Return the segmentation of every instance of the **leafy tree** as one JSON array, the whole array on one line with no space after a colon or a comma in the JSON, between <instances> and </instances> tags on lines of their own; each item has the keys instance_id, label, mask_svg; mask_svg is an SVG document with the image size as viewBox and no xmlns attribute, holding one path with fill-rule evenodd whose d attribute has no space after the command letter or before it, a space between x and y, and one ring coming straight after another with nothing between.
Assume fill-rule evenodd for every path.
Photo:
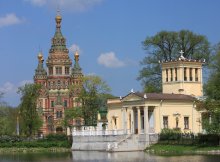
<instances>
[{"instance_id":1,"label":"leafy tree","mask_svg":"<svg viewBox=\"0 0 220 162\"><path fill-rule=\"evenodd\" d=\"M214 49L214 51L212 59L210 61L210 66L209 64L210 70L210 74L209 78L207 82L204 86L204 91L206 96L207 96L206 100L202 101L198 101L197 106L199 110L206 110L205 114L204 112L203 115L202 124L207 133L214 134L218 134L220 137L220 84L219 86L220 78L220 42Z\"/></svg>"},{"instance_id":2,"label":"leafy tree","mask_svg":"<svg viewBox=\"0 0 220 162\"><path fill-rule=\"evenodd\" d=\"M82 114L83 120L84 118L85 125L95 125L97 122L97 115L98 111L101 106L102 102L99 101L103 98L100 98L101 94L104 94L110 91L110 89L106 82L101 79L100 77L91 75L89 76L85 76L83 79L82 89L81 90L78 98L81 104Z\"/></svg>"},{"instance_id":3,"label":"leafy tree","mask_svg":"<svg viewBox=\"0 0 220 162\"><path fill-rule=\"evenodd\" d=\"M72 124L71 123L73 119L80 118L82 117L82 108L80 107L77 107L73 108L69 108L65 110L64 115L65 116L63 122L64 127L68 128L67 127L71 128Z\"/></svg>"},{"instance_id":4,"label":"leafy tree","mask_svg":"<svg viewBox=\"0 0 220 162\"><path fill-rule=\"evenodd\" d=\"M42 121L38 113L36 108L37 104L37 100L40 94L41 85L37 84L25 84L24 86L19 88L18 93L22 94L21 98L21 102L19 106L20 111L21 127L22 131L28 136L32 136L42 125Z\"/></svg>"},{"instance_id":5,"label":"leafy tree","mask_svg":"<svg viewBox=\"0 0 220 162\"><path fill-rule=\"evenodd\" d=\"M178 32L174 32L162 31L151 37L148 37L142 42L144 50L147 52L147 56L141 61L141 65L144 66L140 71L137 79L142 81L142 85L144 86L144 92L160 92L162 88L161 85L161 69L159 61L169 61L175 59L179 56L179 50L183 50L184 54L182 55L186 58L197 59L206 59L206 61L209 61L210 54L210 50L209 43L206 37L202 35L199 35L187 30L182 30Z\"/></svg>"},{"instance_id":6,"label":"leafy tree","mask_svg":"<svg viewBox=\"0 0 220 162\"><path fill-rule=\"evenodd\" d=\"M207 95L210 99L219 100L220 100L220 68L220 42L219 44L215 46L212 58L210 62L209 69L210 69L210 73L209 78L207 82L204 86L204 91L206 96Z\"/></svg>"},{"instance_id":7,"label":"leafy tree","mask_svg":"<svg viewBox=\"0 0 220 162\"><path fill-rule=\"evenodd\" d=\"M13 108L7 105L1 105L0 108L0 135L14 135L16 132L16 125L17 109L15 108Z\"/></svg>"}]
</instances>

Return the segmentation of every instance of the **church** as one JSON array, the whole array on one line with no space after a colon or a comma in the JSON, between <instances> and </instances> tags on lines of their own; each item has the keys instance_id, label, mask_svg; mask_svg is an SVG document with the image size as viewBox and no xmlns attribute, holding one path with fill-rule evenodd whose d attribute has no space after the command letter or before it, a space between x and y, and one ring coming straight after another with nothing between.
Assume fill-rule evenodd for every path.
<instances>
[{"instance_id":1,"label":"church","mask_svg":"<svg viewBox=\"0 0 220 162\"><path fill-rule=\"evenodd\" d=\"M128 94L123 97L119 97L114 99L108 99L108 129L113 130L123 130L127 134L151 134L160 133L162 129L166 128L178 130L182 132L186 132L199 133L202 131L201 120L201 112L197 111L195 102L199 98L203 96L202 67L204 61L199 60L187 59L183 57L183 51L181 50L181 55L177 60L166 61L160 62L162 70L162 93L144 93L136 92L133 90Z\"/></svg>"},{"instance_id":2,"label":"church","mask_svg":"<svg viewBox=\"0 0 220 162\"><path fill-rule=\"evenodd\" d=\"M37 135L45 135L51 133L58 133L65 132L65 128L63 128L62 122L64 117L64 113L65 109L71 108L77 106L78 102L75 101L79 93L78 87L73 89L69 87L77 87L82 83L82 79L83 75L82 70L79 64L79 55L77 51L75 52L74 57L74 64L72 67L72 61L69 55L69 51L66 46L66 40L63 36L61 30L61 25L62 17L58 14L55 19L56 25L56 30L54 36L51 41L51 46L48 57L46 61L46 70L44 67L44 61L42 51L38 55L38 65L35 71L34 79L34 83L40 84L42 85L41 92L40 96L37 101L37 110L41 115L43 125L39 131ZM72 124L75 125L81 122L73 119Z\"/></svg>"}]
</instances>

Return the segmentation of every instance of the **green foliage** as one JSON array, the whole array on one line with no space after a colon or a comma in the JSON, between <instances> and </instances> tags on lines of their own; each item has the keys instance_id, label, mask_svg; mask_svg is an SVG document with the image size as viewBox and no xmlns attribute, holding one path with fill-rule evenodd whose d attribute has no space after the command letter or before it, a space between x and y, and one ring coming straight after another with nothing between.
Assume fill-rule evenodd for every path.
<instances>
[{"instance_id":1,"label":"green foliage","mask_svg":"<svg viewBox=\"0 0 220 162\"><path fill-rule=\"evenodd\" d=\"M4 104L0 105L0 135L12 135L16 133L16 119L18 112L17 114L17 109L15 108L13 108Z\"/></svg>"},{"instance_id":2,"label":"green foliage","mask_svg":"<svg viewBox=\"0 0 220 162\"><path fill-rule=\"evenodd\" d=\"M159 143L162 144L177 145L175 144L182 145L194 145L207 146L211 145L216 146L219 144L218 142L220 138L217 134L201 134L185 133L181 133L181 131L172 129L163 129L159 135Z\"/></svg>"},{"instance_id":3,"label":"green foliage","mask_svg":"<svg viewBox=\"0 0 220 162\"><path fill-rule=\"evenodd\" d=\"M25 84L25 86L19 88L18 93L22 94L21 98L21 102L19 106L20 110L20 117L21 129L24 134L28 136L32 136L42 125L42 121L36 109L37 104L37 100L40 94L40 92L41 86L37 84Z\"/></svg>"},{"instance_id":4,"label":"green foliage","mask_svg":"<svg viewBox=\"0 0 220 162\"><path fill-rule=\"evenodd\" d=\"M165 128L164 130L163 128L160 134L160 140L176 140L180 139L181 135L181 131L179 130L177 130Z\"/></svg>"},{"instance_id":5,"label":"green foliage","mask_svg":"<svg viewBox=\"0 0 220 162\"><path fill-rule=\"evenodd\" d=\"M81 104L82 116L86 125L95 125L97 122L97 118L98 110L103 106L103 102L105 99L102 94L105 94L109 92L110 90L109 86L107 85L105 81L103 81L100 77L92 75L88 76L85 76L83 79L83 83L81 91L78 98Z\"/></svg>"},{"instance_id":6,"label":"green foliage","mask_svg":"<svg viewBox=\"0 0 220 162\"><path fill-rule=\"evenodd\" d=\"M216 134L220 135L220 83L220 42L215 48L213 54L213 55L210 66L209 65L210 70L210 74L211 73L207 82L204 86L204 89L205 93L207 96L206 100L197 102L197 109L200 110L206 110L206 112L202 114L202 123L203 129L205 129L208 134Z\"/></svg>"},{"instance_id":7,"label":"green foliage","mask_svg":"<svg viewBox=\"0 0 220 162\"><path fill-rule=\"evenodd\" d=\"M141 65L144 66L139 73L138 80L141 80L144 87L145 92L160 92L162 87L161 86L161 69L159 61L169 61L173 59L176 59L180 56L179 51L183 49L184 53L183 55L185 58L200 59L206 59L206 61L209 61L210 55L210 50L209 43L206 37L202 35L199 35L187 30L182 30L178 32L174 32L162 31L151 37L147 37L143 42L142 41L144 50L146 50L147 56L141 61Z\"/></svg>"},{"instance_id":8,"label":"green foliage","mask_svg":"<svg viewBox=\"0 0 220 162\"><path fill-rule=\"evenodd\" d=\"M45 139L48 141L67 141L68 139L67 135L65 134L51 134L47 135Z\"/></svg>"},{"instance_id":9,"label":"green foliage","mask_svg":"<svg viewBox=\"0 0 220 162\"><path fill-rule=\"evenodd\" d=\"M204 86L204 91L208 98L216 100L220 100L220 68L220 42L214 49L214 50L211 62L209 66L209 69L210 73L209 78L207 82Z\"/></svg>"},{"instance_id":10,"label":"green foliage","mask_svg":"<svg viewBox=\"0 0 220 162\"><path fill-rule=\"evenodd\" d=\"M37 147L40 148L38 147L46 148L57 147L61 147L70 148L71 146L71 144L67 141L49 141L51 142L45 141L24 141L20 142L16 142L0 143L0 147L10 147L25 148L33 148Z\"/></svg>"},{"instance_id":11,"label":"green foliage","mask_svg":"<svg viewBox=\"0 0 220 162\"><path fill-rule=\"evenodd\" d=\"M71 108L65 109L65 116L63 121L63 125L66 127L70 127L72 126L71 121L74 119L83 117L82 112L82 108L80 107L73 107L75 108Z\"/></svg>"},{"instance_id":12,"label":"green foliage","mask_svg":"<svg viewBox=\"0 0 220 162\"><path fill-rule=\"evenodd\" d=\"M170 155L168 154L172 153L170 154L176 153L181 155L185 153L191 154L194 153L198 153L198 151L208 151L219 150L220 148L220 146L209 146L193 145L175 145L159 144L155 144L153 145L148 148L146 148L146 150L151 152L152 151L154 153L161 153Z\"/></svg>"},{"instance_id":13,"label":"green foliage","mask_svg":"<svg viewBox=\"0 0 220 162\"><path fill-rule=\"evenodd\" d=\"M216 100L208 98L204 101L197 101L197 110L206 110L206 112L202 113L202 123L203 129L205 129L208 134L216 134L220 135L220 100Z\"/></svg>"},{"instance_id":14,"label":"green foliage","mask_svg":"<svg viewBox=\"0 0 220 162\"><path fill-rule=\"evenodd\" d=\"M68 139L68 137L64 134L50 134L45 137L47 138L41 139L32 139L19 136L9 136L3 135L5 136L0 136L0 147L8 147L25 148L32 148L39 147L46 148L57 147L61 147L70 148L72 143Z\"/></svg>"}]
</instances>

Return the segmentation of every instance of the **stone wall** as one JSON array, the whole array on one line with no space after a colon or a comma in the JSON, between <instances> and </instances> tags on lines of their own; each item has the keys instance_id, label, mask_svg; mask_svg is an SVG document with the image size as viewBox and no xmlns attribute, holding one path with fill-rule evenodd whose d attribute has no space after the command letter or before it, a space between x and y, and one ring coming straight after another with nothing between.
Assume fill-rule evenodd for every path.
<instances>
[{"instance_id":1,"label":"stone wall","mask_svg":"<svg viewBox=\"0 0 220 162\"><path fill-rule=\"evenodd\" d=\"M72 150L84 150L103 151L133 151L144 150L149 144L156 143L158 138L157 139L157 135L153 134L151 134L148 136L147 136L143 134L141 135L117 135L97 136L73 136Z\"/></svg>"}]
</instances>

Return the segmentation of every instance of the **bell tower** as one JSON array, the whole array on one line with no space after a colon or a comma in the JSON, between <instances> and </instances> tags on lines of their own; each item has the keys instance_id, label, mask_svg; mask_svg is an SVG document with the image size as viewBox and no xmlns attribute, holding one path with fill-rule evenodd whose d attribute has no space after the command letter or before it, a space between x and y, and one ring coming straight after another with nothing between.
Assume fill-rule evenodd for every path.
<instances>
[{"instance_id":1,"label":"bell tower","mask_svg":"<svg viewBox=\"0 0 220 162\"><path fill-rule=\"evenodd\" d=\"M181 49L180 53L181 55L178 59L169 61L164 61L161 63L162 69L162 85L163 93L167 93L182 94L196 96L196 97L203 96L203 92L202 71L202 66L205 61L190 59L185 58L183 55L184 52Z\"/></svg>"}]
</instances>

